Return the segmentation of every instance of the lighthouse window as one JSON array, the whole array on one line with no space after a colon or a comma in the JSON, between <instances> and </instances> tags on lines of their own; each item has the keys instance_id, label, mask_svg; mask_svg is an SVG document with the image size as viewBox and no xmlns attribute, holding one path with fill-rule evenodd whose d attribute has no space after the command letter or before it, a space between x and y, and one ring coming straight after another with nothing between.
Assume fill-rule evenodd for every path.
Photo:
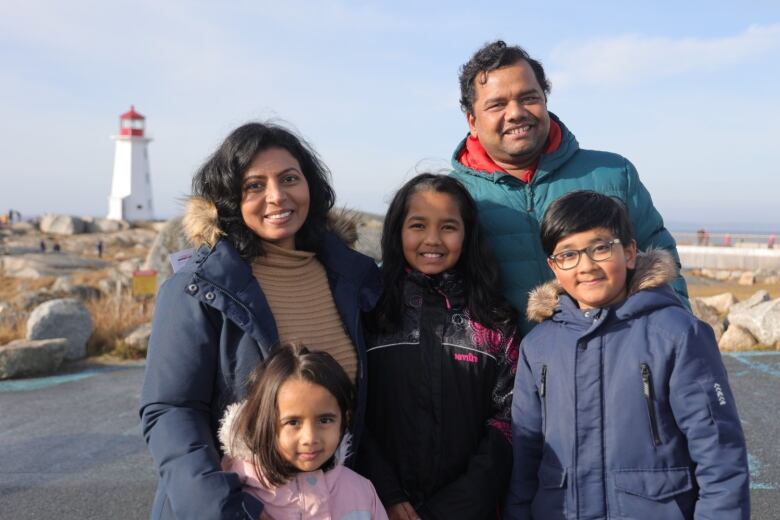
<instances>
[{"instance_id":1,"label":"lighthouse window","mask_svg":"<svg viewBox=\"0 0 780 520\"><path fill-rule=\"evenodd\" d=\"M139 204L138 206L137 204L137 209L140 210L144 207L143 206Z\"/></svg>"}]
</instances>

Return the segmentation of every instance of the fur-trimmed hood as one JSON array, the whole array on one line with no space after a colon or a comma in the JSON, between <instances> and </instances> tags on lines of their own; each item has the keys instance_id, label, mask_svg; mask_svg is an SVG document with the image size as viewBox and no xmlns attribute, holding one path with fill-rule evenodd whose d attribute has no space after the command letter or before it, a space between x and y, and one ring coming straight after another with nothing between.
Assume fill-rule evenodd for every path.
<instances>
[{"instance_id":1,"label":"fur-trimmed hood","mask_svg":"<svg viewBox=\"0 0 780 520\"><path fill-rule=\"evenodd\" d=\"M218 432L218 439L225 455L244 461L252 461L252 453L248 446L241 440L234 430L236 420L246 401L241 401L232 404L227 407L221 420ZM345 432L339 445L335 453L335 462L339 465L343 465L350 454L351 446L351 433Z\"/></svg>"},{"instance_id":2,"label":"fur-trimmed hood","mask_svg":"<svg viewBox=\"0 0 780 520\"><path fill-rule=\"evenodd\" d=\"M196 248L205 244L212 248L225 233L219 226L216 206L208 199L197 196L193 196L187 199L182 225L188 239ZM354 247L358 237L357 228L361 217L356 212L341 208L331 210L327 216L327 227L350 247Z\"/></svg>"},{"instance_id":3,"label":"fur-trimmed hood","mask_svg":"<svg viewBox=\"0 0 780 520\"><path fill-rule=\"evenodd\" d=\"M638 253L635 267L628 291L629 296L643 290L659 287L672 281L678 275L674 259L667 250L652 249L642 253ZM559 296L565 292L556 279L534 288L529 295L527 310L528 321L541 322L553 315L559 302Z\"/></svg>"}]
</instances>

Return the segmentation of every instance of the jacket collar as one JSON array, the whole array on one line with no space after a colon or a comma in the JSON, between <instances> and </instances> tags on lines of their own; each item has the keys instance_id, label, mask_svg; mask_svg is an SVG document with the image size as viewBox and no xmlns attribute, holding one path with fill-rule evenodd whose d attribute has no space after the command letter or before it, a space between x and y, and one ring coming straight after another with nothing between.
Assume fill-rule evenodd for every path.
<instances>
[{"instance_id":1,"label":"jacket collar","mask_svg":"<svg viewBox=\"0 0 780 520\"><path fill-rule=\"evenodd\" d=\"M676 265L670 253L664 250L653 249L638 254L636 266L630 280L627 300L617 306L622 308L621 315L638 310L637 305L633 304L626 306L625 304L631 297L643 291L659 288L667 284L676 277ZM527 310L527 317L529 321L540 322L552 317L566 303L571 303L576 310L576 304L565 292L556 279L536 287L529 295Z\"/></svg>"},{"instance_id":2,"label":"jacket collar","mask_svg":"<svg viewBox=\"0 0 780 520\"><path fill-rule=\"evenodd\" d=\"M560 146L550 154L542 154L530 183L534 184L559 167L568 160L579 150L579 145L574 135L553 112L549 112L550 118L558 124L562 133ZM471 169L460 162L459 158L466 146L468 134L457 146L451 158L451 165L455 171L462 172L494 182L505 182L509 179L515 178L505 172L490 172Z\"/></svg>"},{"instance_id":3,"label":"jacket collar","mask_svg":"<svg viewBox=\"0 0 780 520\"><path fill-rule=\"evenodd\" d=\"M223 288L237 292L242 291L254 278L250 267L224 238L226 234L220 229L215 205L210 201L201 197L192 197L188 199L182 223L186 236L198 249L195 262L198 266L198 274L216 282L224 281ZM332 210L328 215L327 226L330 232L325 235L322 250L317 253L318 260L324 264L330 276L344 276L350 278L360 278L366 269L366 259L350 248L358 239L357 231L358 215L344 210Z\"/></svg>"}]
</instances>

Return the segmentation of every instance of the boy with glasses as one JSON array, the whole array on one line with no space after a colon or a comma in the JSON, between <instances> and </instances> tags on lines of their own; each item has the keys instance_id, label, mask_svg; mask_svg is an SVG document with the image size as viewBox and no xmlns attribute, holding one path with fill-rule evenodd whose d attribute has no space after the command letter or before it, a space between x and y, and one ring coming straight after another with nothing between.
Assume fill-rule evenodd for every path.
<instances>
[{"instance_id":1,"label":"boy with glasses","mask_svg":"<svg viewBox=\"0 0 780 520\"><path fill-rule=\"evenodd\" d=\"M541 241L556 279L535 289L529 297L528 319L542 322L523 340L513 395L512 416L514 462L505 517L512 519L692 518L748 519L750 515L748 466L745 442L734 400L712 329L685 310L668 283L677 275L670 253L654 250L638 254L628 213L620 201L592 191L577 191L554 201L545 213L541 228Z\"/></svg>"}]
</instances>

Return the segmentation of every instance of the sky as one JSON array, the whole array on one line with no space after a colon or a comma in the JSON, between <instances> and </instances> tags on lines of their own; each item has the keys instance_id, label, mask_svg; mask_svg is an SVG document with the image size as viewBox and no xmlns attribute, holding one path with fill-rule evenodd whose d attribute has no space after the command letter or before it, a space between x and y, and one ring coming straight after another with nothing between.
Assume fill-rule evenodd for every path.
<instances>
[{"instance_id":1,"label":"sky","mask_svg":"<svg viewBox=\"0 0 780 520\"><path fill-rule=\"evenodd\" d=\"M54 213L101 216L107 215L118 117L132 105L146 117L155 211L160 219L180 214L194 172L234 128L248 121L273 119L294 129L312 144L332 171L338 204L383 215L393 191L417 172L447 170L453 150L468 130L459 106L458 69L482 44L499 38L521 46L543 63L553 83L547 107L576 135L581 147L619 152L633 162L670 230L697 227L780 232L780 169L775 158L780 117L780 6L775 0L720 1L488 2L223 1L167 1L0 0L0 212L12 207L27 215Z\"/></svg>"}]
</instances>

